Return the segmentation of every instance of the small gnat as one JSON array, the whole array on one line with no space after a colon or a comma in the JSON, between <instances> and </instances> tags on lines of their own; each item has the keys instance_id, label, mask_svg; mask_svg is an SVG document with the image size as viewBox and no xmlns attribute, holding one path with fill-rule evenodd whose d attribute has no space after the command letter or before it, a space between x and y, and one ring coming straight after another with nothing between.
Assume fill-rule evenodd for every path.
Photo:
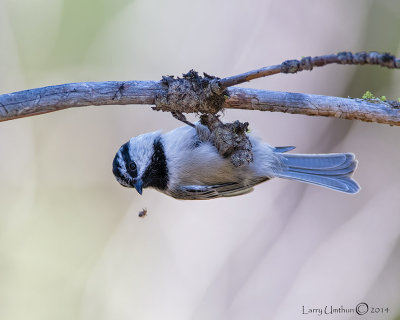
<instances>
[{"instance_id":1,"label":"small gnat","mask_svg":"<svg viewBox=\"0 0 400 320\"><path fill-rule=\"evenodd\" d=\"M147 216L147 210L148 209L144 208L138 213L138 217L143 218Z\"/></svg>"}]
</instances>

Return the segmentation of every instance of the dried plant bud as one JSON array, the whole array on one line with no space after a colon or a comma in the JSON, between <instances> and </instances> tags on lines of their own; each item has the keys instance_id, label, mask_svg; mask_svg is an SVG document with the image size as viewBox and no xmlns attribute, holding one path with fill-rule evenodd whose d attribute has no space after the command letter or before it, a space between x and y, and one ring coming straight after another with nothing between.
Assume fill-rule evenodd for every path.
<instances>
[{"instance_id":1,"label":"dried plant bud","mask_svg":"<svg viewBox=\"0 0 400 320\"><path fill-rule=\"evenodd\" d=\"M250 141L246 133L249 125L247 122L243 123L236 121L232 123L222 123L216 115L209 114L205 114L200 117L200 122L204 125L208 127L211 132L211 139L221 156L226 157L230 157L232 164L236 167L246 164L248 164L253 161L252 146Z\"/></svg>"}]
</instances>

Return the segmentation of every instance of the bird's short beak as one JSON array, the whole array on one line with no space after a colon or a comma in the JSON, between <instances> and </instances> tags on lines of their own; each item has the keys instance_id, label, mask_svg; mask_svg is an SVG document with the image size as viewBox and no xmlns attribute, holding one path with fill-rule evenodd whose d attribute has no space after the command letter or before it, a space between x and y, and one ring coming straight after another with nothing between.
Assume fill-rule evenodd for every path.
<instances>
[{"instance_id":1,"label":"bird's short beak","mask_svg":"<svg viewBox=\"0 0 400 320\"><path fill-rule=\"evenodd\" d=\"M134 179L132 185L137 191L141 196L142 194L143 183L141 179Z\"/></svg>"}]
</instances>

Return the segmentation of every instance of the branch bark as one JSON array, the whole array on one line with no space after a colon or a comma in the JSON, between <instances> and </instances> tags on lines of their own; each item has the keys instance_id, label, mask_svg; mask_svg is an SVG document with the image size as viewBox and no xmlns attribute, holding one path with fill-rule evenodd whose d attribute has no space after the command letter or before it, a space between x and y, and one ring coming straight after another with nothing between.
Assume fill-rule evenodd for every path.
<instances>
[{"instance_id":1,"label":"branch bark","mask_svg":"<svg viewBox=\"0 0 400 320\"><path fill-rule=\"evenodd\" d=\"M116 105L137 104L154 105L157 97L166 93L165 85L157 81L110 81L106 82L91 82L66 84L22 91L0 95L0 121L10 120L76 107L104 105ZM388 102L377 100L352 99L308 94L270 91L241 88L228 88L226 91L228 96L223 105L224 108L280 112L318 116L322 116L381 123L400 126L400 108L392 105Z\"/></svg>"}]
</instances>

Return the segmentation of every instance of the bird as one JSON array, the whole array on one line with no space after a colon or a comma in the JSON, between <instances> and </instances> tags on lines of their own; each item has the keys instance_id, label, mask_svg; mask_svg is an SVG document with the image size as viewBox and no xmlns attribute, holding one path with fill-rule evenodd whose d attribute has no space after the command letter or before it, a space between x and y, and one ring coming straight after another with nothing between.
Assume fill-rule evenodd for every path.
<instances>
[{"instance_id":1,"label":"bird","mask_svg":"<svg viewBox=\"0 0 400 320\"><path fill-rule=\"evenodd\" d=\"M229 158L221 156L213 143L210 130L199 122L192 126L187 125L177 128L165 133L158 131L142 134L132 138L121 146L114 157L112 170L116 179L123 187L135 188L141 196L144 188L153 188L173 198L185 200L205 200L223 197L239 196L253 191L254 186L276 177L304 182L351 194L357 193L360 189L358 183L351 178L358 164L353 153L303 154L286 153L296 148L292 146L280 147L273 147L251 133L246 133L252 145L253 161L235 168Z\"/></svg>"}]
</instances>

